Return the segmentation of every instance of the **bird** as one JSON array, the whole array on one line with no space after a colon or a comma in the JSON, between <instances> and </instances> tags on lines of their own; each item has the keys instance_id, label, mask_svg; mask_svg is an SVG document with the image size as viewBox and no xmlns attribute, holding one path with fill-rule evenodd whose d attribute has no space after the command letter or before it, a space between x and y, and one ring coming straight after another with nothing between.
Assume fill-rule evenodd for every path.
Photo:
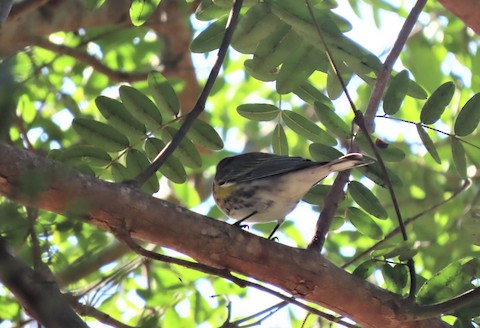
<instances>
[{"instance_id":1,"label":"bird","mask_svg":"<svg viewBox=\"0 0 480 328\"><path fill-rule=\"evenodd\" d=\"M350 153L337 159L326 162L318 162L301 157L285 156L259 152L251 152L224 158L217 165L213 183L213 197L217 205L225 215L237 221L233 225L241 226L241 222L261 222L278 221L268 238L270 239L284 221L287 214L293 210L308 191L331 173L343 171L370 164L361 153Z\"/></svg>"}]
</instances>

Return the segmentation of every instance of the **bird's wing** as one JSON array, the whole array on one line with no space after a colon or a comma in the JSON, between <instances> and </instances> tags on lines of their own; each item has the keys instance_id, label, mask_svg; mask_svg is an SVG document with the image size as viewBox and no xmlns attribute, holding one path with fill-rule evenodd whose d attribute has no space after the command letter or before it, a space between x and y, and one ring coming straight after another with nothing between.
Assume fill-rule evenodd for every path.
<instances>
[{"instance_id":1,"label":"bird's wing","mask_svg":"<svg viewBox=\"0 0 480 328\"><path fill-rule=\"evenodd\" d=\"M225 165L226 170L223 177L216 177L223 182L236 182L236 183L249 181L286 173L313 166L322 165L323 163L314 162L300 157L291 157L259 153L249 153L233 157L228 165Z\"/></svg>"}]
</instances>

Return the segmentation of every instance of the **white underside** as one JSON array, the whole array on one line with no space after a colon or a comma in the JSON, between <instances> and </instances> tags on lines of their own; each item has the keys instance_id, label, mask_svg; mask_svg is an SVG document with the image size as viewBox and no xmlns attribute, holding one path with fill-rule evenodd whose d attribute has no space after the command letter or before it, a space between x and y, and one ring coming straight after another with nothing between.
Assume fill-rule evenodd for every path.
<instances>
[{"instance_id":1,"label":"white underside","mask_svg":"<svg viewBox=\"0 0 480 328\"><path fill-rule=\"evenodd\" d=\"M280 221L284 220L285 216L292 211L307 192L316 184L331 172L332 167L314 167L314 168L303 170L285 175L277 178L282 180L274 184L281 187L276 189L274 193L269 191L265 192L258 191L256 199L257 203L255 207L258 212L245 221L248 222L267 222L276 220ZM252 209L247 208L243 208L239 210L234 210L229 213L230 218L239 220L244 218L252 213Z\"/></svg>"}]
</instances>

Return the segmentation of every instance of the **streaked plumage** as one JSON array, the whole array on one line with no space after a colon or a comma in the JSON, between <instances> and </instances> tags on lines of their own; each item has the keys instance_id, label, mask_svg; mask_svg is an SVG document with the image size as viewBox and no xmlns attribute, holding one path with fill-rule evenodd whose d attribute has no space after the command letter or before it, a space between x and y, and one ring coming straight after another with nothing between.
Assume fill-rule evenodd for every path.
<instances>
[{"instance_id":1,"label":"streaked plumage","mask_svg":"<svg viewBox=\"0 0 480 328\"><path fill-rule=\"evenodd\" d=\"M304 195L316 184L332 172L337 172L350 169L368 164L361 154L353 153L329 162L316 162L299 157L289 157L257 152L253 152L226 158L219 162L214 180L213 195L218 206L226 215L241 222L245 221L260 222L277 221L277 228L283 222L286 215L293 210Z\"/></svg>"}]
</instances>

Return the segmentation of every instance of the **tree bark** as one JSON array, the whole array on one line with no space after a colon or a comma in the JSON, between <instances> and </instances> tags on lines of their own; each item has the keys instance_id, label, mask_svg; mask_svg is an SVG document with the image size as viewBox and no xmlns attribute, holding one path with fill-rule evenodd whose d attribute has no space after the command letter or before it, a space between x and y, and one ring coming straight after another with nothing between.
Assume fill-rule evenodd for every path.
<instances>
[{"instance_id":1,"label":"tree bark","mask_svg":"<svg viewBox=\"0 0 480 328\"><path fill-rule=\"evenodd\" d=\"M466 26L470 27L476 34L480 34L480 2L476 0L438 0L446 9L450 11L464 22Z\"/></svg>"},{"instance_id":2,"label":"tree bark","mask_svg":"<svg viewBox=\"0 0 480 328\"><path fill-rule=\"evenodd\" d=\"M350 318L365 327L412 327L424 328L446 327L449 326L437 318L418 321L406 321L410 316L408 303L403 299L340 269L316 252L289 247L251 234L228 224L203 216L167 202L150 196L128 186L106 182L74 171L67 170L59 164L29 152L0 144L0 193L19 203L61 214L70 213L74 207L78 216L103 229L112 230L127 229L133 237L181 252L202 263L219 268L225 268L276 286L296 297L318 304ZM28 185L28 177L44 178L42 190L33 190ZM80 212L77 204L85 204Z\"/></svg>"}]
</instances>

